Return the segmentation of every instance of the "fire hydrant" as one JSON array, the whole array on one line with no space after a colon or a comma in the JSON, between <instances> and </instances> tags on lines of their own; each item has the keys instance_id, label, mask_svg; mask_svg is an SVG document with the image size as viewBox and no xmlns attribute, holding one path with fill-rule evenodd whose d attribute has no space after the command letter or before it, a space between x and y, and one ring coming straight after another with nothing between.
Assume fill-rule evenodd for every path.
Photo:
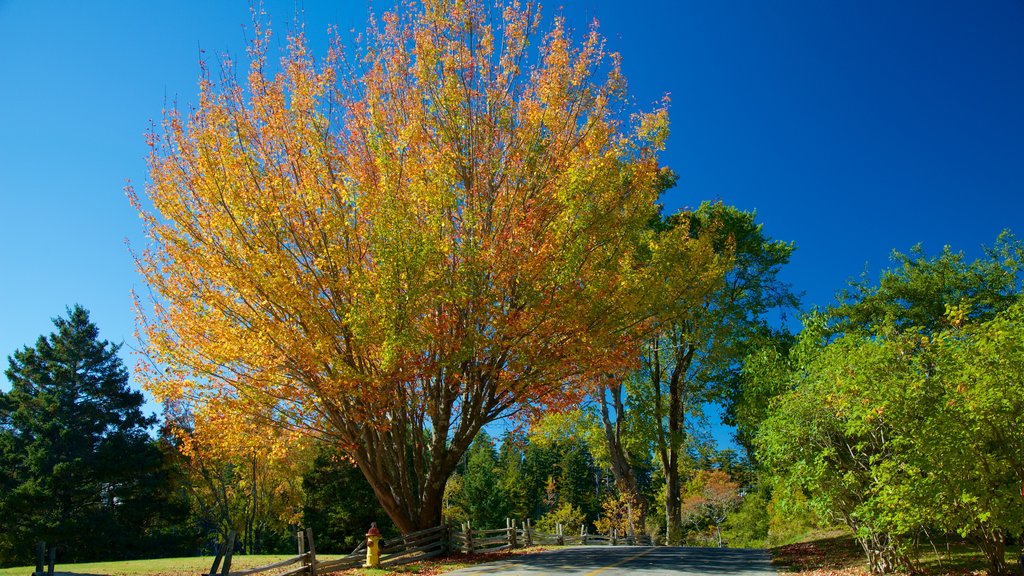
<instances>
[{"instance_id":1,"label":"fire hydrant","mask_svg":"<svg viewBox=\"0 0 1024 576\"><path fill-rule=\"evenodd\" d=\"M366 560L365 568L379 568L380 562L380 549L379 545L381 536L375 522L373 522L366 536L367 537Z\"/></svg>"}]
</instances>

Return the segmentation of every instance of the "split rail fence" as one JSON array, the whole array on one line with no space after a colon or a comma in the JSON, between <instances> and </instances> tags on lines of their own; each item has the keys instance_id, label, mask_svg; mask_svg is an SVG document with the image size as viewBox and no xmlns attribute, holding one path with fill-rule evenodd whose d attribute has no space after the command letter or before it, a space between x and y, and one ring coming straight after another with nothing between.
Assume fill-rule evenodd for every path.
<instances>
[{"instance_id":1,"label":"split rail fence","mask_svg":"<svg viewBox=\"0 0 1024 576\"><path fill-rule=\"evenodd\" d=\"M260 573L273 572L275 576L314 576L363 566L367 559L365 541L349 554L340 558L321 560L317 558L312 530L308 529L297 533L298 555L269 564L243 570L231 571L231 565L235 536L234 532L229 533L227 540L219 549L208 576L249 576ZM380 542L380 567L392 566L437 556L446 552L449 535L447 526L439 526Z\"/></svg>"},{"instance_id":2,"label":"split rail fence","mask_svg":"<svg viewBox=\"0 0 1024 576\"><path fill-rule=\"evenodd\" d=\"M579 534L564 534L562 525L558 525L555 534L536 532L529 520L524 522L508 519L505 528L484 530L474 529L467 523L456 529L449 526L438 526L380 542L380 567L394 566L434 557L451 552L471 553L485 553L537 545L632 545L649 546L654 545L649 535L619 536L614 531L609 535L588 534L584 527ZM367 558L365 541L348 555L328 560L318 560L312 530L308 529L297 533L298 555L273 563L248 569L232 571L231 566L236 534L232 531L218 552L207 576L250 576L263 573L273 573L272 576L310 576L365 566Z\"/></svg>"},{"instance_id":3,"label":"split rail fence","mask_svg":"<svg viewBox=\"0 0 1024 576\"><path fill-rule=\"evenodd\" d=\"M610 535L588 534L585 527L581 527L580 533L566 535L561 524L557 525L555 533L545 533L536 531L529 520L520 523L513 519L507 519L506 528L486 530L472 529L467 522L461 526L461 530L451 530L451 550L467 553L499 551L518 547L538 545L630 545L649 546L653 545L652 537L645 534L632 536L617 534L614 529Z\"/></svg>"}]
</instances>

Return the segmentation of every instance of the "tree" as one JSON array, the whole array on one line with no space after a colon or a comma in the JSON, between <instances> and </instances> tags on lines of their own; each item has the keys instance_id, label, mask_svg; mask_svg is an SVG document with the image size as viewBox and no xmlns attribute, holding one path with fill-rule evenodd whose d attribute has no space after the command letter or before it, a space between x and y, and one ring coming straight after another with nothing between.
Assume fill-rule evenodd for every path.
<instances>
[{"instance_id":1,"label":"tree","mask_svg":"<svg viewBox=\"0 0 1024 576\"><path fill-rule=\"evenodd\" d=\"M0 471L4 490L0 491L0 512L6 528L0 532L0 563L29 562L36 539L58 545L61 559L69 562L145 555L151 525L165 507L163 488L167 484L159 449L146 433L156 420L142 413L143 395L128 387L128 374L117 354L119 346L98 339L98 330L83 307L77 305L67 310L67 316L53 319L56 331L12 354L5 374L12 385L9 392L0 392Z\"/></svg>"},{"instance_id":2,"label":"tree","mask_svg":"<svg viewBox=\"0 0 1024 576\"><path fill-rule=\"evenodd\" d=\"M507 512L510 517L521 520L531 518L535 508L535 503L531 498L531 488L525 468L525 444L527 440L524 435L511 431L504 434L498 458L498 487L504 498Z\"/></svg>"},{"instance_id":3,"label":"tree","mask_svg":"<svg viewBox=\"0 0 1024 576\"><path fill-rule=\"evenodd\" d=\"M985 322L970 322L971 314L963 308L951 308L946 318L950 327L922 342L920 353L927 367L928 382L915 385L914 404L904 420L912 423L901 432L913 448L900 456L903 469L922 471L909 482L898 477L907 488L893 495L897 518L911 516L898 505L905 502L922 510L923 521L941 530L956 533L973 541L987 558L989 575L1011 573L1004 553L1008 535L1019 535L1024 519L1021 488L1024 484L1024 401L1020 393L1024 378L1024 301L1018 293L1016 302Z\"/></svg>"},{"instance_id":4,"label":"tree","mask_svg":"<svg viewBox=\"0 0 1024 576\"><path fill-rule=\"evenodd\" d=\"M759 484L743 491L741 504L735 511L729 514L721 528L722 534L730 547L751 548L762 548L769 547L768 541L770 525L770 493L763 484Z\"/></svg>"},{"instance_id":5,"label":"tree","mask_svg":"<svg viewBox=\"0 0 1024 576\"><path fill-rule=\"evenodd\" d=\"M902 403L901 394L915 377L917 368L910 352L913 345L910 341L889 342L853 335L843 337L822 348L816 344L820 333L806 322L794 364L800 367L790 379L791 391L781 396L772 414L761 426L758 450L768 468L797 480L821 511L844 522L856 535L866 555L872 573L885 574L907 565L905 543L900 531L893 530L880 507L892 485L882 480L880 472L894 464L900 441L891 416L885 407Z\"/></svg>"},{"instance_id":6,"label":"tree","mask_svg":"<svg viewBox=\"0 0 1024 576\"><path fill-rule=\"evenodd\" d=\"M757 361L770 364L772 356L780 362L775 370L761 366L758 375L782 377L768 418L758 426L758 448L779 482L801 485L822 512L841 518L857 535L874 573L886 573L908 564L909 541L926 530L955 531L975 542L988 559L990 574L1006 573L1004 537L1020 530L1020 487L1024 477L1020 409L1020 271L1024 262L1024 248L1005 232L983 258L970 263L947 247L939 257L928 258L916 247L911 256L894 254L898 267L884 273L877 288L858 282L837 307L806 316L804 331L786 359L769 353Z\"/></svg>"},{"instance_id":7,"label":"tree","mask_svg":"<svg viewBox=\"0 0 1024 576\"><path fill-rule=\"evenodd\" d=\"M569 411L547 414L533 426L528 437L530 441L527 447L524 469L532 480L533 489L539 489L539 499L543 514L558 509L565 503L571 504L582 512L586 518L592 521L599 517L602 507L603 493L608 491L607 472L599 467L595 460L593 446L601 441L593 414L589 410L575 409Z\"/></svg>"},{"instance_id":8,"label":"tree","mask_svg":"<svg viewBox=\"0 0 1024 576\"><path fill-rule=\"evenodd\" d=\"M894 266L882 272L878 285L872 285L866 276L850 284L849 288L839 295L840 303L831 309L829 313L831 333L876 333L889 322L901 331L913 330L925 334L934 333L950 326L949 307L961 306L970 321L987 321L1014 303L1021 291L1021 273L1024 268L1024 246L1008 231L1003 231L992 247L982 247L983 256L971 262L966 262L963 252L956 252L946 245L939 256L928 258L921 245L916 245L906 254L894 251L891 256Z\"/></svg>"},{"instance_id":9,"label":"tree","mask_svg":"<svg viewBox=\"0 0 1024 576\"><path fill-rule=\"evenodd\" d=\"M491 436L482 430L469 449L467 465L462 478L462 508L466 510L469 519L474 527L482 529L491 529L503 526L507 515L507 501L501 490L497 468L498 458Z\"/></svg>"},{"instance_id":10,"label":"tree","mask_svg":"<svg viewBox=\"0 0 1024 576\"><path fill-rule=\"evenodd\" d=\"M770 331L766 317L769 312L796 306L796 298L787 285L776 278L782 266L787 263L794 248L792 244L771 239L755 221L755 214L717 203L703 203L693 214L677 214L656 223L660 235L683 229L690 238L706 242L717 260L715 265L701 268L708 275L700 280L692 276L673 277L680 298L668 304L655 319L643 343L640 371L610 380L600 397L607 442L616 474L626 491L636 491L625 471L626 460L620 427L630 421L626 408L640 413L639 419L646 423L665 476L665 504L667 541L678 544L682 536L680 467L686 444L688 414L700 411L704 402L725 396L740 386L742 371L741 357ZM678 253L676 264L683 269L696 268L685 260L692 254ZM629 400L622 401L623 391L632 389Z\"/></svg>"},{"instance_id":11,"label":"tree","mask_svg":"<svg viewBox=\"0 0 1024 576\"><path fill-rule=\"evenodd\" d=\"M685 498L682 503L683 517L687 519L689 524L699 527L707 526L713 529L718 548L723 546L722 527L728 515L739 507L742 502L739 483L732 479L726 471L717 470L700 470L688 484Z\"/></svg>"},{"instance_id":12,"label":"tree","mask_svg":"<svg viewBox=\"0 0 1024 576\"><path fill-rule=\"evenodd\" d=\"M553 534L557 532L559 523L563 528L563 534L573 535L582 531L582 527L586 524L586 515L574 505L568 502L564 502L557 507L551 510L541 517L537 523L537 530L544 533Z\"/></svg>"},{"instance_id":13,"label":"tree","mask_svg":"<svg viewBox=\"0 0 1024 576\"><path fill-rule=\"evenodd\" d=\"M335 449L320 445L312 467L302 476L302 526L311 528L315 535L316 548L327 552L348 553L365 541L368 528L375 522L385 537L394 537L397 532L376 500L372 489L357 468Z\"/></svg>"},{"instance_id":14,"label":"tree","mask_svg":"<svg viewBox=\"0 0 1024 576\"><path fill-rule=\"evenodd\" d=\"M224 443L208 435L216 428L208 426L197 426L194 418L181 403L165 403L165 428L178 452L178 464L183 472L182 487L188 495L195 520L206 537L214 535L214 545L226 541L231 530L237 533L236 543L244 553L256 554L289 550L294 545L288 527L297 524L301 513L303 477L318 454L315 448L293 437L251 425L246 434L252 438L248 443Z\"/></svg>"},{"instance_id":15,"label":"tree","mask_svg":"<svg viewBox=\"0 0 1024 576\"><path fill-rule=\"evenodd\" d=\"M614 534L621 538L627 536L632 537L636 532L636 527L642 525L642 518L641 513L643 509L640 503L636 501L636 496L626 493L613 494L609 492L602 503L602 515L595 523L595 527L598 533L608 534L610 536Z\"/></svg>"},{"instance_id":16,"label":"tree","mask_svg":"<svg viewBox=\"0 0 1024 576\"><path fill-rule=\"evenodd\" d=\"M633 357L622 340L650 314L648 299L670 298L664 276L691 272L650 267L695 244L682 233L655 239L646 225L655 215L661 173L657 159L668 131L665 108L623 119L628 99L616 55L607 53L596 28L576 48L560 17L537 45L529 42L540 24L534 5L510 4L497 16L484 1L427 0L420 6L387 14L353 61L337 42L320 64L314 61L301 34L290 38L278 74L267 63L268 32L258 26L244 87L228 65L219 85L203 74L198 105L187 118L172 110L151 140L149 211L130 189L128 194L144 218L151 244L139 257L140 270L155 296L151 312L139 316L152 366L140 376L157 398L190 398L200 423L212 411L308 432L343 447L366 477L385 510L403 533L440 523L445 482L483 425L503 416L572 403L588 390L587 382ZM230 442L247 440L224 429Z\"/></svg>"}]
</instances>

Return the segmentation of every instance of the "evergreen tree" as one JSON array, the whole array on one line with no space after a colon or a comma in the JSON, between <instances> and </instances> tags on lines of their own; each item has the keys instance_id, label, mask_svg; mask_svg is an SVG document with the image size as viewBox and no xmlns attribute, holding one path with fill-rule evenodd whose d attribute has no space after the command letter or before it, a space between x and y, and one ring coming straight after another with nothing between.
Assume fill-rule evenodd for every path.
<instances>
[{"instance_id":1,"label":"evergreen tree","mask_svg":"<svg viewBox=\"0 0 1024 576\"><path fill-rule=\"evenodd\" d=\"M463 507L467 512L473 527L482 529L497 528L504 525L507 511L506 500L499 486L497 469L498 457L490 435L482 430L469 448L466 468L463 480Z\"/></svg>"},{"instance_id":2,"label":"evergreen tree","mask_svg":"<svg viewBox=\"0 0 1024 576\"><path fill-rule=\"evenodd\" d=\"M513 518L521 520L531 517L536 503L532 501L530 484L524 467L525 453L524 448L527 442L525 435L509 432L504 435L498 457L498 486L503 495L508 515Z\"/></svg>"},{"instance_id":3,"label":"evergreen tree","mask_svg":"<svg viewBox=\"0 0 1024 576\"><path fill-rule=\"evenodd\" d=\"M69 308L67 317L53 320L57 330L11 356L6 374L13 388L0 394L0 492L0 513L6 528L0 532L0 563L29 562L33 552L33 542L40 539L56 545L63 562L145 555L147 530L160 515L163 499L158 496L165 485L159 449L146 432L156 421L142 413L143 395L128 388L128 373L117 355L118 346L98 339L98 330L82 306Z\"/></svg>"}]
</instances>

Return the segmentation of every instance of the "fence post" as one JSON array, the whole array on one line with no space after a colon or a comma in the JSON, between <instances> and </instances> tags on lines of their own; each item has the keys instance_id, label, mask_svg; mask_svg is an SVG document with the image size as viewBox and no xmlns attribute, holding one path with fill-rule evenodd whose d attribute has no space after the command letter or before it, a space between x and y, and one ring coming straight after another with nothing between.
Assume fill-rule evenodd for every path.
<instances>
[{"instance_id":1,"label":"fence post","mask_svg":"<svg viewBox=\"0 0 1024 576\"><path fill-rule=\"evenodd\" d=\"M471 523L472 522L468 521L466 523L466 532L465 530L466 537L467 549L469 554L472 554L474 551Z\"/></svg>"},{"instance_id":2,"label":"fence post","mask_svg":"<svg viewBox=\"0 0 1024 576\"><path fill-rule=\"evenodd\" d=\"M316 576L316 566L317 562L316 558L315 547L312 529L307 527L305 530L306 540L309 550L309 572L310 576Z\"/></svg>"},{"instance_id":3,"label":"fence post","mask_svg":"<svg viewBox=\"0 0 1024 576\"><path fill-rule=\"evenodd\" d=\"M47 576L53 576L54 572L55 556L56 550L56 546L50 546L48 554L48 559Z\"/></svg>"},{"instance_id":4,"label":"fence post","mask_svg":"<svg viewBox=\"0 0 1024 576\"><path fill-rule=\"evenodd\" d=\"M231 564L236 536L236 531L230 530L228 536L225 546L224 561L221 570L221 576L227 576L230 571Z\"/></svg>"},{"instance_id":5,"label":"fence post","mask_svg":"<svg viewBox=\"0 0 1024 576\"><path fill-rule=\"evenodd\" d=\"M524 522L524 545L528 547L533 546L532 531L532 523L528 517Z\"/></svg>"},{"instance_id":6,"label":"fence post","mask_svg":"<svg viewBox=\"0 0 1024 576\"><path fill-rule=\"evenodd\" d=\"M615 527L612 527L611 530L610 536L609 545L613 546L616 545L616 531Z\"/></svg>"},{"instance_id":7,"label":"fence post","mask_svg":"<svg viewBox=\"0 0 1024 576\"><path fill-rule=\"evenodd\" d=\"M563 532L563 526L560 522L556 526L556 545L563 545L565 544Z\"/></svg>"},{"instance_id":8,"label":"fence post","mask_svg":"<svg viewBox=\"0 0 1024 576\"><path fill-rule=\"evenodd\" d=\"M44 561L46 544L42 541L37 541L36 548L36 568L34 576L42 576L44 569Z\"/></svg>"},{"instance_id":9,"label":"fence post","mask_svg":"<svg viewBox=\"0 0 1024 576\"><path fill-rule=\"evenodd\" d=\"M216 552L215 557L208 576L216 576L223 556L224 549L222 545L216 548Z\"/></svg>"},{"instance_id":10,"label":"fence post","mask_svg":"<svg viewBox=\"0 0 1024 576\"><path fill-rule=\"evenodd\" d=\"M586 546L587 542L587 535L586 526L583 524L581 524L581 544Z\"/></svg>"}]
</instances>

